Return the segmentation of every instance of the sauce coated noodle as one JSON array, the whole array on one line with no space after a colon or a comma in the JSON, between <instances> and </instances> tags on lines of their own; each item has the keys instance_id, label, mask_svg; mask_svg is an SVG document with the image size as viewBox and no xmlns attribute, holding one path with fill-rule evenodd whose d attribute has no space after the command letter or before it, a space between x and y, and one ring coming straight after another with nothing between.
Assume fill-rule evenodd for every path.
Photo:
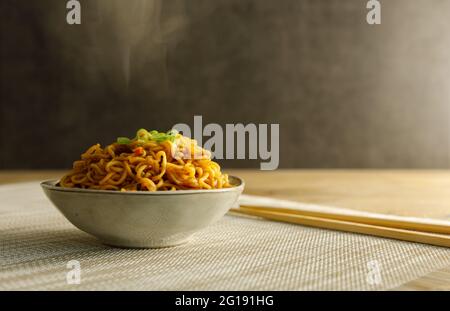
<instances>
[{"instance_id":1,"label":"sauce coated noodle","mask_svg":"<svg viewBox=\"0 0 450 311\"><path fill-rule=\"evenodd\" d=\"M98 144L91 146L86 152L81 155L81 159L73 162L73 169L60 180L60 186L74 188L131 191L187 190L192 189L211 189L226 188L231 186L228 181L228 175L222 174L220 166L215 162L211 160L211 153L197 145L196 141L176 133L172 140L156 141L150 139L140 140L140 136L151 135L146 130L139 130L136 138L125 144L114 143L103 148Z\"/></svg>"}]
</instances>

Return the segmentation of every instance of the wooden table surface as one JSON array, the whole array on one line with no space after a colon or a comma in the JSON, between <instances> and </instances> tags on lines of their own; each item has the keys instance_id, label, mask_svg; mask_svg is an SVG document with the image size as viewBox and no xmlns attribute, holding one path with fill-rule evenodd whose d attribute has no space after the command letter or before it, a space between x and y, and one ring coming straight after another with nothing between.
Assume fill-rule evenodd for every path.
<instances>
[{"instance_id":1,"label":"wooden table surface","mask_svg":"<svg viewBox=\"0 0 450 311\"><path fill-rule=\"evenodd\" d=\"M444 170L287 170L269 171L247 170L227 170L228 173L242 177L246 183L245 193L283 199L342 207L360 210L406 216L429 217L450 220L450 171ZM404 285L397 289L405 290L450 289L450 266ZM0 184L50 179L59 177L65 172L61 171L0 171Z\"/></svg>"}]
</instances>

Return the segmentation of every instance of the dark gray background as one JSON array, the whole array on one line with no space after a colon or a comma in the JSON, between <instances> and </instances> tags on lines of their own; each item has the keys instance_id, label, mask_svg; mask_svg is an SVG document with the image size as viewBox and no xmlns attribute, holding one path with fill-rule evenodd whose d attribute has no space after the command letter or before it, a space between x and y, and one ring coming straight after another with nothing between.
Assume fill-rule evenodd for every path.
<instances>
[{"instance_id":1,"label":"dark gray background","mask_svg":"<svg viewBox=\"0 0 450 311\"><path fill-rule=\"evenodd\" d=\"M280 123L280 167L331 168L436 168L449 167L450 69L450 0L382 0L382 25L370 26L365 22L366 0L186 0L182 1L102 0L82 1L82 25L70 26L65 23L65 0L1 0L1 53L0 168L68 168L85 148L96 142L109 143L117 136L132 135L137 128L166 129L179 122L192 123L194 114L202 114L205 123ZM257 167L260 161L230 161L221 163L228 167Z\"/></svg>"}]
</instances>

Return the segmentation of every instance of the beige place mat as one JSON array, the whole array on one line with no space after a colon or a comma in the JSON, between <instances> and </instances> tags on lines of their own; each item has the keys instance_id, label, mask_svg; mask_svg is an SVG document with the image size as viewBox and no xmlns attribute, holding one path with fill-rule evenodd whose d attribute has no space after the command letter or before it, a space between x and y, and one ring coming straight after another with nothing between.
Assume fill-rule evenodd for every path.
<instances>
[{"instance_id":1,"label":"beige place mat","mask_svg":"<svg viewBox=\"0 0 450 311\"><path fill-rule=\"evenodd\" d=\"M393 288L434 271L450 266L450 249L348 233L317 229L250 218L226 216L219 222L197 234L189 244L173 248L141 250L111 248L103 245L94 238L80 231L67 222L43 195L37 183L0 186L0 290L24 289L29 290L120 290L294 290L381 290ZM71 285L66 283L67 262L71 260L78 260L81 266L81 284Z\"/></svg>"}]
</instances>

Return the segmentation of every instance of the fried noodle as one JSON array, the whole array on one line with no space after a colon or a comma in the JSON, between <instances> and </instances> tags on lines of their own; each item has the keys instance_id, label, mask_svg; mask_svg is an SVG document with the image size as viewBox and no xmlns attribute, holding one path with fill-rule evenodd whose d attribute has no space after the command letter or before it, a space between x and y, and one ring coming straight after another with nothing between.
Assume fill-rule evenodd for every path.
<instances>
[{"instance_id":1,"label":"fried noodle","mask_svg":"<svg viewBox=\"0 0 450 311\"><path fill-rule=\"evenodd\" d=\"M187 190L192 189L214 189L230 187L227 174L222 174L220 166L215 162L211 160L211 153L197 145L196 141L177 133L172 140L159 141L150 139L142 140L141 137L151 137L149 131L139 130L137 136L127 144L114 143L103 148L98 144L93 145L81 155L81 159L73 162L73 169L60 179L60 186L72 188L131 191Z\"/></svg>"}]
</instances>

